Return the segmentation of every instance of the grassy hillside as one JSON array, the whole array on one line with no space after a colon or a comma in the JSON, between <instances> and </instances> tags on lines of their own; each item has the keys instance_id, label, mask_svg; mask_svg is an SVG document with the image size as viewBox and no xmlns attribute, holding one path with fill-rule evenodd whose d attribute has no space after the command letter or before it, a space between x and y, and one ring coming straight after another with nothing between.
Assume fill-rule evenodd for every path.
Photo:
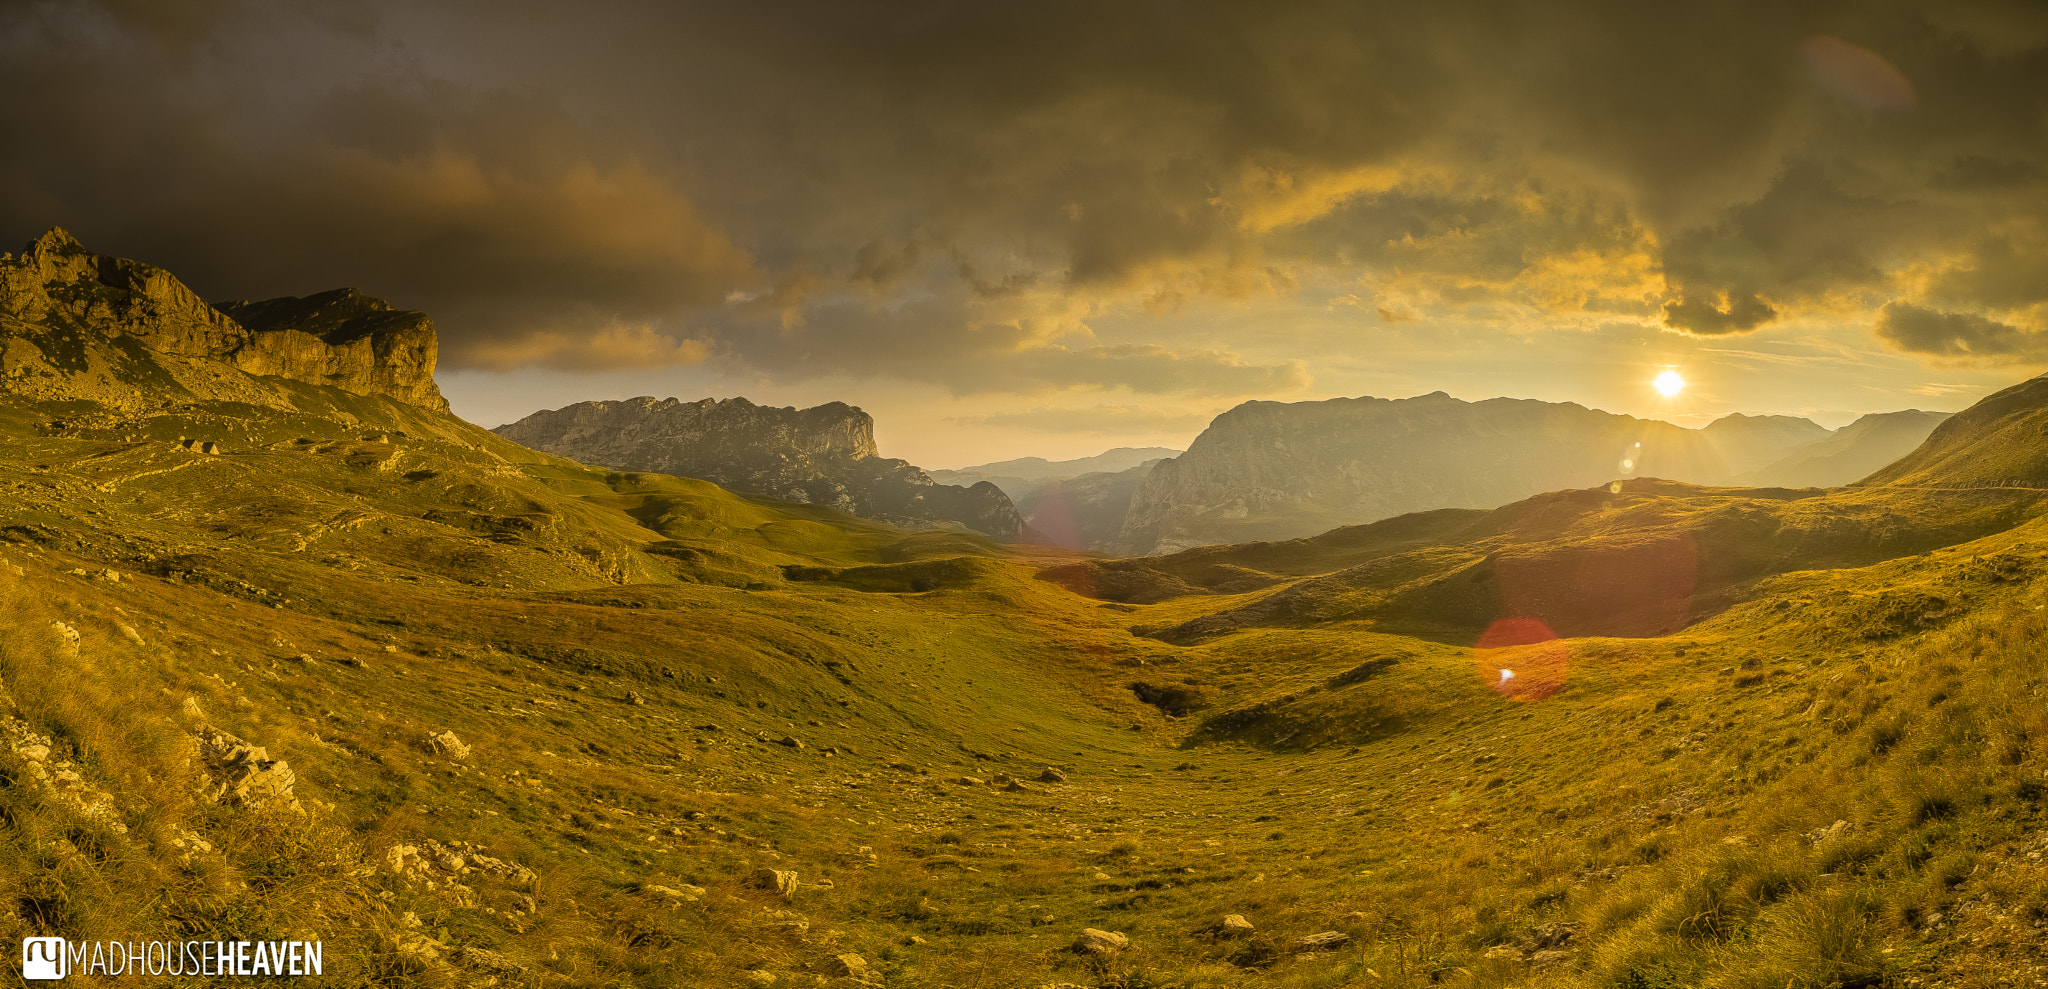
<instances>
[{"instance_id":1,"label":"grassy hillside","mask_svg":"<svg viewBox=\"0 0 2048 989\"><path fill-rule=\"evenodd\" d=\"M1145 561L1048 560L959 535L909 535L827 512L745 500L696 481L589 470L399 404L296 385L297 412L203 403L126 416L90 406L2 405L0 564L0 935L124 939L230 936L324 939L331 985L847 986L850 972L890 986L1865 986L2029 984L2048 938L2043 838L2043 525L2028 492L1719 490L1663 485L1558 493L1495 512L1433 512L1297 541L1222 548ZM1608 561L1646 560L1694 587L1671 629L1616 629L1557 573L1616 591ZM1535 582L1562 641L1474 646L1518 579ZM1122 933L1128 946L1099 956L1071 950L1086 928ZM1548 670L1549 690L1500 691L1506 668ZM179 436L220 442L219 456L186 452Z\"/></svg>"}]
</instances>

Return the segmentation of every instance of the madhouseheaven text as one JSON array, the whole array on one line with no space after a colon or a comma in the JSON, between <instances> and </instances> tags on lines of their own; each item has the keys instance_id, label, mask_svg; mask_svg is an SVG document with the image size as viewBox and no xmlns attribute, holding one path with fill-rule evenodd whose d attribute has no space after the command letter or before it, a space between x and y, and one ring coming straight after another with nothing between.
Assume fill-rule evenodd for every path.
<instances>
[{"instance_id":1,"label":"madhouseheaven text","mask_svg":"<svg viewBox=\"0 0 2048 989\"><path fill-rule=\"evenodd\" d=\"M323 975L323 943L319 941L275 941L97 942L79 941L66 944L70 971L77 974L135 974L189 976Z\"/></svg>"}]
</instances>

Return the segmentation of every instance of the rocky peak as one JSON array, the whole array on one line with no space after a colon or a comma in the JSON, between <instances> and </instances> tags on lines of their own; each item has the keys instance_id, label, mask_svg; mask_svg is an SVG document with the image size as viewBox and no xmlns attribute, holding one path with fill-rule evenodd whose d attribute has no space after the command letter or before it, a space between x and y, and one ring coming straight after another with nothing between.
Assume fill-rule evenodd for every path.
<instances>
[{"instance_id":1,"label":"rocky peak","mask_svg":"<svg viewBox=\"0 0 2048 989\"><path fill-rule=\"evenodd\" d=\"M870 414L838 401L807 409L761 406L742 398L685 401L645 396L627 400L587 402L534 414L493 431L521 445L591 464L704 479L729 489L791 502L825 505L851 514L917 527L964 526L1005 541L1020 537L1023 523L1007 495L987 481L970 487L936 484L926 472L904 461L879 457Z\"/></svg>"},{"instance_id":2,"label":"rocky peak","mask_svg":"<svg viewBox=\"0 0 2048 989\"><path fill-rule=\"evenodd\" d=\"M51 228L17 255L0 254L0 379L10 391L41 399L89 399L119 406L178 397L207 397L273 404L283 400L275 388L242 376L276 376L368 395L382 395L441 412L448 408L432 378L439 345L430 320L421 313L400 311L348 288L307 297L210 305L164 269L142 262L93 254L62 228ZM223 362L243 375L221 375Z\"/></svg>"}]
</instances>

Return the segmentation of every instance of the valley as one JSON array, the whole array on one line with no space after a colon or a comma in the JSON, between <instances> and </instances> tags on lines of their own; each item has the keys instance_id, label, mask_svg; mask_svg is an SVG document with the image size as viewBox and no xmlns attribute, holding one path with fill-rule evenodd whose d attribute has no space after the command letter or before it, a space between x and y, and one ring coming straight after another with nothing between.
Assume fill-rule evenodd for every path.
<instances>
[{"instance_id":1,"label":"valley","mask_svg":"<svg viewBox=\"0 0 2048 989\"><path fill-rule=\"evenodd\" d=\"M458 420L401 374L324 384L200 355L173 359L100 322L71 328L84 361L66 372L46 316L15 306L6 353L35 385L0 398L0 615L0 925L9 937L319 940L333 985L1138 987L2038 985L2048 968L2048 807L2043 494L2018 443L2048 412L2039 380L2023 383L1945 421L1918 452L1859 486L1719 488L1635 476L1479 508L1444 508L1293 538L1122 559L954 530L912 531L818 506L739 495L698 479L583 465ZM150 302L109 284L72 295L109 311Z\"/></svg>"}]
</instances>

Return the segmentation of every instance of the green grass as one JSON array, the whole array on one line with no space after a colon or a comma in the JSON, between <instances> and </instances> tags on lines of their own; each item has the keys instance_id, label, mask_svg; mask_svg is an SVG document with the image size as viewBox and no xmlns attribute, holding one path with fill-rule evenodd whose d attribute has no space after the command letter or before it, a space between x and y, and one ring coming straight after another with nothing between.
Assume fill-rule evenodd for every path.
<instances>
[{"instance_id":1,"label":"green grass","mask_svg":"<svg viewBox=\"0 0 2048 989\"><path fill-rule=\"evenodd\" d=\"M1617 498L1551 495L1523 507L1146 562L1189 590L1118 608L1040 576L1036 560L967 536L905 534L818 510L747 501L694 481L589 470L397 404L302 387L299 412L202 404L131 417L93 408L0 404L0 487L13 497L0 524L0 677L21 719L111 801L122 831L25 781L20 759L0 753L0 935L324 937L334 984L740 985L751 968L806 986L840 953L858 952L894 986L1776 986L1986 984L2041 964L2044 710L2042 530L2025 495L1909 491L1794 498L1682 489ZM1451 561L1512 549L1567 557L1673 530L1697 540L1714 599L1671 635L1571 637L1564 688L1534 703L1496 696L1470 620L1431 619L1414 603ZM200 720L288 761L306 817L205 804L190 746ZM379 867L391 847L433 840L519 865L532 880L478 873L410 882ZM1178 645L1142 633L1250 611L1289 593L1324 603L1278 621L1231 621ZM1102 960L1065 950L1084 926L1126 933L1132 948ZM449 946L438 962L410 961L393 946L411 931ZM796 870L803 885L787 900L751 882L760 868ZM1521 960L1558 924L1575 932L1546 968ZM476 750L466 761L432 755L425 738L450 729ZM1334 952L1298 956L1298 939L1331 930L1351 938ZM172 448L178 435L220 439L228 454L205 459ZM1227 912L1258 926L1248 940L1212 934ZM79 631L75 653L47 633L55 621ZM187 835L214 848L185 862ZM704 888L690 903L654 889Z\"/></svg>"}]
</instances>

